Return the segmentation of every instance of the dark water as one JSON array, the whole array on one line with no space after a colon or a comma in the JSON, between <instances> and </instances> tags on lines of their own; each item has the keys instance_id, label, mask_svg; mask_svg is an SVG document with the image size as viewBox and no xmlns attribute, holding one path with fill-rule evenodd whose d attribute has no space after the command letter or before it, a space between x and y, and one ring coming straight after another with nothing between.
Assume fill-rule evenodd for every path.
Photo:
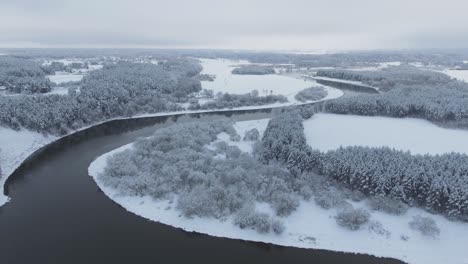
<instances>
[{"instance_id":1,"label":"dark water","mask_svg":"<svg viewBox=\"0 0 468 264\"><path fill-rule=\"evenodd\" d=\"M219 118L220 114L207 114L173 117L162 117L112 122L89 129L67 137L41 150L29 159L9 178L4 191L11 197L11 201L0 208L0 263L12 264L19 263L195 263L323 263L331 264L340 263L352 264L387 263L401 263L394 260L376 258L364 255L345 254L319 250L310 250L282 247L266 244L219 238L181 231L172 227L149 221L129 213L106 197L87 174L87 168L94 159L104 153L133 141L138 137L150 135L158 128L178 122ZM247 120L269 117L269 111L256 111L258 112L228 113L221 114L230 116L236 120Z\"/></svg>"}]
</instances>

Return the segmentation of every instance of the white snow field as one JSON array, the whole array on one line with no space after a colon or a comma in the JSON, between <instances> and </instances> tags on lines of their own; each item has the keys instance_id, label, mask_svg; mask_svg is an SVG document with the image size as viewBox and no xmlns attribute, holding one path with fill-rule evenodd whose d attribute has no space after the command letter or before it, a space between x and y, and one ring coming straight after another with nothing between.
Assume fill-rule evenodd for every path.
<instances>
[{"instance_id":1,"label":"white snow field","mask_svg":"<svg viewBox=\"0 0 468 264\"><path fill-rule=\"evenodd\" d=\"M460 264L468 264L468 254L466 254L466 246L468 242L468 223L451 222L441 216L431 215L420 209L412 208L402 216L394 216L379 212L372 212L371 220L378 220L391 235L379 235L366 226L357 231L350 231L339 226L335 222L334 217L337 213L336 209L325 210L316 205L314 201L301 201L299 208L289 216L281 219L284 223L286 228L284 233L280 235L271 234L260 234L253 230L243 230L234 225L231 218L222 221L211 218L184 218L175 208L175 203L164 200L155 200L148 196L140 197L119 195L115 189L106 187L100 182L97 176L104 171L107 158L113 154L132 147L132 143L98 157L90 166L88 170L89 174L108 197L128 211L147 219L180 228L186 231L207 234L212 236L263 242L286 246L368 254L383 257L389 257L396 258L411 264L439 264L443 263ZM414 215L429 216L435 220L441 231L440 236L436 239L423 236L409 227L408 223ZM268 120L264 120L240 122L236 123L235 128L242 137L243 132L256 126L262 134ZM263 204L257 204L257 210L271 214L273 210ZM355 208L361 207L366 208L365 202L358 203L352 202ZM249 152L252 147L240 146L244 150ZM217 139L229 141L228 137L221 136ZM406 241L401 238L403 236L409 237ZM228 142L228 144L240 144L237 142ZM244 141L242 145L250 143Z\"/></svg>"},{"instance_id":2,"label":"white snow field","mask_svg":"<svg viewBox=\"0 0 468 264\"><path fill-rule=\"evenodd\" d=\"M318 150L325 151L337 149L341 146L361 146L378 147L387 146L398 150L409 151L413 154L441 154L445 153L456 152L468 154L468 131L464 130L450 129L442 128L422 119L408 118L375 117L351 115L344 115L319 113L304 122L304 128L307 141L309 145Z\"/></svg>"},{"instance_id":3,"label":"white snow field","mask_svg":"<svg viewBox=\"0 0 468 264\"><path fill-rule=\"evenodd\" d=\"M466 82L468 82L468 70L453 70L448 69L443 71L443 73L444 73L455 79Z\"/></svg>"},{"instance_id":4,"label":"white snow field","mask_svg":"<svg viewBox=\"0 0 468 264\"><path fill-rule=\"evenodd\" d=\"M56 72L56 74L54 75L49 75L47 76L51 82L53 82L57 84L60 84L72 81L81 81L84 76L83 74L75 74L64 72Z\"/></svg>"},{"instance_id":5,"label":"white snow field","mask_svg":"<svg viewBox=\"0 0 468 264\"><path fill-rule=\"evenodd\" d=\"M313 81L300 79L276 74L262 75L240 75L232 74L233 69L242 65L251 64L246 61L237 61L221 59L200 59L201 63L203 67L202 74L206 74L215 75L216 77L213 82L207 81L202 81L202 88L212 90L215 94L219 92L226 92L234 94L243 94L251 92L256 89L261 97L270 94L279 95L283 95L287 97L289 102L283 105L297 104L301 103L294 98L297 93L302 90L314 86L323 86ZM325 86L328 93L328 99L344 95L340 90Z\"/></svg>"},{"instance_id":6,"label":"white snow field","mask_svg":"<svg viewBox=\"0 0 468 264\"><path fill-rule=\"evenodd\" d=\"M349 70L358 71L378 71L393 66L400 66L402 62L398 61L393 61L391 62L384 62L378 63L378 65L377 66L369 67L359 67L349 68Z\"/></svg>"}]
</instances>

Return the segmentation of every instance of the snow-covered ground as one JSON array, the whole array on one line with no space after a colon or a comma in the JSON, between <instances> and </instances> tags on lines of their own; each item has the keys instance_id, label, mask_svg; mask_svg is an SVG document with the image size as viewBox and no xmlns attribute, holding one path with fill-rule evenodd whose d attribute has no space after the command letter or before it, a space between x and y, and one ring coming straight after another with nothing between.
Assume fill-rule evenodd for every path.
<instances>
[{"instance_id":1,"label":"snow-covered ground","mask_svg":"<svg viewBox=\"0 0 468 264\"><path fill-rule=\"evenodd\" d=\"M246 141L242 140L246 132L250 130L255 128L259 131L260 135L263 135L265 131L269 121L269 119L260 119L256 120L237 122L234 124L234 128L241 137L240 141L230 141L230 135L224 132L218 135L218 139L210 144L213 148L215 144L219 142L225 142L232 146L236 146L243 152L252 153L253 147L252 141Z\"/></svg>"},{"instance_id":2,"label":"snow-covered ground","mask_svg":"<svg viewBox=\"0 0 468 264\"><path fill-rule=\"evenodd\" d=\"M374 117L351 115L343 115L319 113L304 122L305 133L308 144L321 151L326 151L336 149L342 146L361 146L378 147L387 146L398 150L409 151L414 154L440 154L454 152L464 153L468 154L468 131L462 130L441 128L425 120L412 118L404 118Z\"/></svg>"},{"instance_id":3,"label":"snow-covered ground","mask_svg":"<svg viewBox=\"0 0 468 264\"><path fill-rule=\"evenodd\" d=\"M253 90L257 90L261 96L272 94L279 95L283 95L287 97L290 105L299 102L294 98L297 93L302 90L314 86L323 86L313 81L295 78L282 75L273 74L265 75L240 75L232 74L233 69L242 65L250 64L246 61L237 61L221 59L201 59L201 63L203 67L202 74L206 74L215 75L216 77L213 82L207 81L202 81L202 88L213 90L215 94L219 92L226 92L234 94L243 94L252 92Z\"/></svg>"},{"instance_id":4,"label":"snow-covered ground","mask_svg":"<svg viewBox=\"0 0 468 264\"><path fill-rule=\"evenodd\" d=\"M3 190L3 186L9 175L13 173L13 172L27 157L40 148L52 142L58 138L52 135L46 136L42 135L42 134L26 130L16 131L9 128L1 127L0 125L0 163L2 172L2 176L0 179L0 184L1 190ZM8 199L2 191L0 194L0 206L4 204Z\"/></svg>"},{"instance_id":5,"label":"snow-covered ground","mask_svg":"<svg viewBox=\"0 0 468 264\"><path fill-rule=\"evenodd\" d=\"M398 61L393 61L391 62L386 62L378 63L378 65L377 66L369 67L359 67L351 68L348 70L359 71L378 71L387 68L391 66L400 66L402 62Z\"/></svg>"},{"instance_id":6,"label":"snow-covered ground","mask_svg":"<svg viewBox=\"0 0 468 264\"><path fill-rule=\"evenodd\" d=\"M396 258L412 264L438 264L442 263L461 264L468 264L468 254L466 254L466 246L468 242L468 224L456 222L451 222L441 216L431 215L419 209L413 208L401 216L394 216L379 212L372 212L372 219L380 222L389 235L380 235L366 226L357 231L352 231L339 227L335 222L334 217L337 213L335 209L326 210L319 207L312 201L301 201L299 208L289 216L283 219L286 229L282 235L268 234L260 234L252 230L242 230L234 225L231 218L221 221L209 218L185 218L174 208L175 204L165 200L155 200L148 196L140 197L119 195L115 190L104 186L97 177L105 168L107 158L113 154L132 147L132 143L98 157L89 167L88 172L105 194L128 211L147 219L180 228L186 231L202 233L218 237L223 237L270 243L287 246L369 254L377 256ZM436 239L423 236L409 227L408 222L416 215L429 216L433 218L441 230L440 236ZM244 131L256 127L263 133L267 120L237 122L235 127L238 132L242 137ZM268 213L272 212L271 208L263 206L257 206L259 210ZM229 137L221 136L217 139L226 141L231 145L240 143L229 141ZM243 142L241 148L248 153L252 147L244 147L250 142ZM367 207L364 202L352 203L356 207ZM402 236L408 237L403 241Z\"/></svg>"},{"instance_id":7,"label":"snow-covered ground","mask_svg":"<svg viewBox=\"0 0 468 264\"><path fill-rule=\"evenodd\" d=\"M54 75L47 75L51 82L53 82L57 84L60 84L72 81L81 81L84 76L84 74L74 74L66 72L56 72L56 74Z\"/></svg>"},{"instance_id":8,"label":"snow-covered ground","mask_svg":"<svg viewBox=\"0 0 468 264\"><path fill-rule=\"evenodd\" d=\"M441 72L443 72L444 73L455 79L466 82L468 82L468 70L457 70L447 69Z\"/></svg>"}]
</instances>

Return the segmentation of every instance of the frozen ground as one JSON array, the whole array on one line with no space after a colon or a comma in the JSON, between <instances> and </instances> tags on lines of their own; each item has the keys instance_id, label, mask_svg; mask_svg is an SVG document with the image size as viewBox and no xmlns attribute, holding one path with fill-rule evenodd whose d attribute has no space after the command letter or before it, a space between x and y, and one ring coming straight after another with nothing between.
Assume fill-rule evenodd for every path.
<instances>
[{"instance_id":1,"label":"frozen ground","mask_svg":"<svg viewBox=\"0 0 468 264\"><path fill-rule=\"evenodd\" d=\"M400 66L402 62L398 61L394 61L392 62L386 62L378 63L378 65L377 66L369 67L359 67L351 68L348 70L359 71L378 71L387 68L391 66Z\"/></svg>"},{"instance_id":2,"label":"frozen ground","mask_svg":"<svg viewBox=\"0 0 468 264\"><path fill-rule=\"evenodd\" d=\"M448 75L453 78L457 79L461 81L468 82L468 70L455 70L447 69L442 72Z\"/></svg>"},{"instance_id":3,"label":"frozen ground","mask_svg":"<svg viewBox=\"0 0 468 264\"><path fill-rule=\"evenodd\" d=\"M72 81L81 81L84 76L83 74L74 74L66 72L56 72L56 74L54 75L50 75L46 76L50 79L51 82L57 83L55 84L60 84Z\"/></svg>"},{"instance_id":4,"label":"frozen ground","mask_svg":"<svg viewBox=\"0 0 468 264\"><path fill-rule=\"evenodd\" d=\"M468 224L456 222L451 222L440 216L430 215L437 223L441 230L440 237L435 239L423 236L410 228L408 223L414 215L428 216L429 214L419 209L412 208L405 214L401 216L393 216L378 212L372 212L372 220L378 220L390 234L386 235L379 235L366 226L357 231L349 231L338 226L335 222L334 217L337 213L334 209L326 210L319 207L312 201L301 201L299 208L291 216L281 219L285 222L286 230L282 235L266 234L260 234L252 230L242 230L232 224L232 217L222 221L214 219L197 218L189 219L182 217L174 207L175 203L163 200L153 200L150 196L139 197L118 195L115 190L106 187L98 180L97 175L102 172L106 165L106 160L110 155L132 147L132 143L98 157L91 165L88 170L90 175L106 195L128 211L147 219L180 228L186 231L207 234L213 236L263 242L287 246L306 248L324 249L338 251L370 254L378 256L396 258L412 264L439 264L443 263L460 264L468 264L468 256L466 252L466 245L468 241ZM242 132L257 126L262 133L266 124L265 120L238 122L235 127L241 136ZM260 211L271 213L271 208L257 205ZM224 140L231 144L239 144L236 142L232 142L227 138L222 136L217 140ZM363 201L359 203L353 203L355 207L367 207ZM400 239L406 235L407 240ZM248 152L249 148L241 147Z\"/></svg>"},{"instance_id":5,"label":"frozen ground","mask_svg":"<svg viewBox=\"0 0 468 264\"><path fill-rule=\"evenodd\" d=\"M305 121L304 124L305 133L308 144L321 151L326 151L336 149L342 146L362 146L377 147L386 146L400 150L409 151L414 154L440 154L452 152L468 153L468 131L464 130L450 129L442 128L422 119L406 118L373 117L350 115L341 115L320 113Z\"/></svg>"},{"instance_id":6,"label":"frozen ground","mask_svg":"<svg viewBox=\"0 0 468 264\"><path fill-rule=\"evenodd\" d=\"M313 81L295 78L276 74L264 75L236 75L231 73L233 69L241 65L250 64L246 61L238 61L219 59L201 59L201 63L203 67L202 74L206 74L215 75L216 77L213 82L205 81L202 82L202 88L213 90L215 94L219 92L226 92L234 94L242 94L249 93L254 90L257 90L261 96L272 94L279 95L283 95L287 97L290 103L299 103L294 97L301 90L314 86L323 86Z\"/></svg>"}]
</instances>

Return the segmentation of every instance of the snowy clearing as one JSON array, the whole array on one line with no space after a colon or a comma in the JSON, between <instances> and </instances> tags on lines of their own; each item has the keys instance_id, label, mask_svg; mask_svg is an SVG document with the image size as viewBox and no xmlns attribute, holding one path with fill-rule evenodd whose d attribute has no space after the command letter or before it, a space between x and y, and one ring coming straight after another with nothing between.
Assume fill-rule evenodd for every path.
<instances>
[{"instance_id":1,"label":"snowy clearing","mask_svg":"<svg viewBox=\"0 0 468 264\"><path fill-rule=\"evenodd\" d=\"M242 152L252 153L253 145L254 141L246 141L242 140L246 132L250 130L255 128L259 131L260 135L263 135L270 119L261 119L257 120L245 121L240 122L236 122L233 127L241 138L241 141L234 141L230 140L230 136L224 132L218 135L218 139L210 144L213 146L219 142L225 142L229 145L238 147Z\"/></svg>"},{"instance_id":2,"label":"snowy clearing","mask_svg":"<svg viewBox=\"0 0 468 264\"><path fill-rule=\"evenodd\" d=\"M461 81L468 82L468 70L452 70L448 69L443 71L442 72L449 76L453 78Z\"/></svg>"},{"instance_id":3,"label":"snowy clearing","mask_svg":"<svg viewBox=\"0 0 468 264\"><path fill-rule=\"evenodd\" d=\"M238 75L232 74L232 70L240 65L250 64L245 61L237 61L218 59L201 59L201 63L203 67L201 74L206 74L215 75L216 77L213 82L207 81L202 81L202 88L213 90L215 94L219 92L226 92L234 94L243 94L252 92L254 90L258 91L260 96L263 96L271 94L279 95L283 95L287 97L290 103L297 103L297 100L293 97L301 90L314 86L323 86L311 80L303 80L286 76L274 74L268 75Z\"/></svg>"},{"instance_id":4,"label":"snowy clearing","mask_svg":"<svg viewBox=\"0 0 468 264\"><path fill-rule=\"evenodd\" d=\"M63 72L56 72L56 74L54 75L49 75L47 76L51 82L53 82L57 84L60 84L72 81L80 81L83 79L84 75L82 74L74 74Z\"/></svg>"},{"instance_id":5,"label":"snowy clearing","mask_svg":"<svg viewBox=\"0 0 468 264\"><path fill-rule=\"evenodd\" d=\"M394 216L379 212L372 212L372 219L380 222L385 230L391 233L387 236L378 234L366 226L357 231L350 231L337 225L334 218L337 212L335 209L325 210L316 205L314 201L301 201L299 208L288 217L281 218L284 222L286 229L282 235L268 234L260 234L253 230L246 230L240 229L232 223L232 216L223 221L210 218L184 218L174 207L176 203L165 200L155 200L148 196L140 197L119 195L115 190L104 186L97 177L105 168L107 158L111 155L133 147L129 144L98 157L90 166L88 172L105 194L128 211L147 219L180 228L186 231L207 234L213 236L263 242L287 246L369 254L384 257L396 258L412 264L438 264L443 263L464 264L468 262L468 257L465 252L468 241L468 223L451 222L440 216L429 214L419 209L413 208L401 216ZM440 236L436 239L424 236L409 227L408 223L414 215L429 216L434 219L441 230ZM263 133L267 119L255 121L236 122L235 128L242 137L242 131L256 127ZM264 212L271 213L271 209L257 203L257 209ZM354 207L367 208L364 202L353 203ZM220 138L231 144L239 144L224 137ZM406 236L406 241L401 237Z\"/></svg>"},{"instance_id":6,"label":"snowy clearing","mask_svg":"<svg viewBox=\"0 0 468 264\"><path fill-rule=\"evenodd\" d=\"M387 68L391 66L400 66L402 62L398 61L394 61L392 62L384 62L378 63L378 65L377 66L369 67L361 67L349 68L349 70L356 71L378 71Z\"/></svg>"},{"instance_id":7,"label":"snowy clearing","mask_svg":"<svg viewBox=\"0 0 468 264\"><path fill-rule=\"evenodd\" d=\"M329 114L319 113L304 122L304 128L307 141L310 146L321 151L325 151L337 149L341 146L361 146L378 147L387 146L398 150L409 151L414 154L441 154L445 153L456 152L468 154L468 131L462 130L442 128L422 119L408 118L370 117L366 116L346 115Z\"/></svg>"}]
</instances>

